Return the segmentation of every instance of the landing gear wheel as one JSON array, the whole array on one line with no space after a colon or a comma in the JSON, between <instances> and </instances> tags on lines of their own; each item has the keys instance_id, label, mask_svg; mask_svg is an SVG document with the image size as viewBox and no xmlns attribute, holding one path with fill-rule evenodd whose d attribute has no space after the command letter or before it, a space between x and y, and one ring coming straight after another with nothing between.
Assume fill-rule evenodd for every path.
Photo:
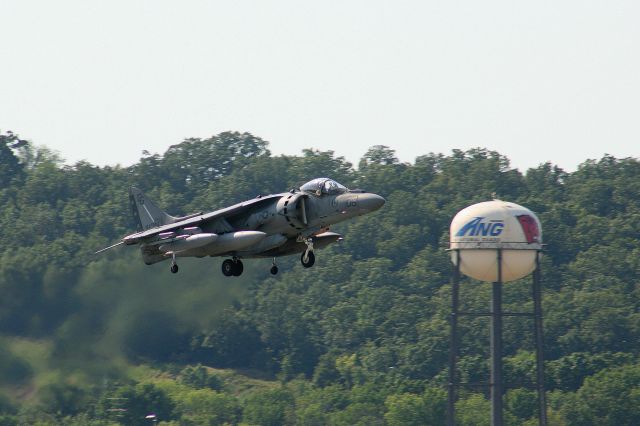
<instances>
[{"instance_id":1,"label":"landing gear wheel","mask_svg":"<svg viewBox=\"0 0 640 426\"><path fill-rule=\"evenodd\" d=\"M223 275L224 275L228 277L233 275L234 267L234 263L231 259L228 259L224 260L221 267Z\"/></svg>"},{"instance_id":2,"label":"landing gear wheel","mask_svg":"<svg viewBox=\"0 0 640 426\"><path fill-rule=\"evenodd\" d=\"M232 261L233 265L233 270L232 275L237 277L241 275L243 271L243 264L241 260L237 259L234 261Z\"/></svg>"},{"instance_id":3,"label":"landing gear wheel","mask_svg":"<svg viewBox=\"0 0 640 426\"><path fill-rule=\"evenodd\" d=\"M302 253L301 260L303 267L308 268L312 267L314 265L315 261L315 256L313 252L311 251L306 251ZM306 259L305 261L305 257L306 255Z\"/></svg>"},{"instance_id":4,"label":"landing gear wheel","mask_svg":"<svg viewBox=\"0 0 640 426\"><path fill-rule=\"evenodd\" d=\"M177 273L179 269L177 264L176 263L176 256L175 252L171 252L171 264L170 271L175 274L176 273Z\"/></svg>"},{"instance_id":5,"label":"landing gear wheel","mask_svg":"<svg viewBox=\"0 0 640 426\"><path fill-rule=\"evenodd\" d=\"M277 275L278 271L278 267L275 265L273 265L270 270L270 273L273 275Z\"/></svg>"}]
</instances>

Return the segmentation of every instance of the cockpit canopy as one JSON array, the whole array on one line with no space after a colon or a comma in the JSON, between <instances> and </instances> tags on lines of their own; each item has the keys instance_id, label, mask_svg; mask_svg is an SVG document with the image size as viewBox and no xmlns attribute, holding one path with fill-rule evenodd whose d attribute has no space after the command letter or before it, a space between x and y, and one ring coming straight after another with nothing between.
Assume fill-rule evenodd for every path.
<instances>
[{"instance_id":1,"label":"cockpit canopy","mask_svg":"<svg viewBox=\"0 0 640 426\"><path fill-rule=\"evenodd\" d=\"M331 179L327 178L317 178L308 182L301 186L300 190L307 192L312 192L318 194L327 194L332 195L341 194L347 192L348 190L346 187L335 181Z\"/></svg>"}]
</instances>

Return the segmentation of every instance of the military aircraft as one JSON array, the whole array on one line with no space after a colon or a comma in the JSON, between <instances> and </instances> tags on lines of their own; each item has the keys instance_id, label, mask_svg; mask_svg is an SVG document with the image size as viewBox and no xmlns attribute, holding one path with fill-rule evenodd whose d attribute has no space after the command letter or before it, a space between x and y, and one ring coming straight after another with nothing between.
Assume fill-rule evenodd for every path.
<instances>
[{"instance_id":1,"label":"military aircraft","mask_svg":"<svg viewBox=\"0 0 640 426\"><path fill-rule=\"evenodd\" d=\"M314 251L342 239L340 234L328 231L330 226L342 221L377 210L384 205L385 199L378 195L360 190L350 190L330 178L316 178L289 192L262 196L208 213L197 213L182 217L174 217L163 211L139 189L131 187L130 198L133 212L139 224L139 232L126 236L118 243L96 252L96 254L120 245L140 245L143 261L149 265L171 258L171 273L178 273L177 257L194 257L217 256L230 257L222 262L222 273L226 276L240 276L244 270L241 259L273 257L271 274L277 274L276 257L301 253L301 264L306 268L313 266L315 259Z\"/></svg>"}]
</instances>

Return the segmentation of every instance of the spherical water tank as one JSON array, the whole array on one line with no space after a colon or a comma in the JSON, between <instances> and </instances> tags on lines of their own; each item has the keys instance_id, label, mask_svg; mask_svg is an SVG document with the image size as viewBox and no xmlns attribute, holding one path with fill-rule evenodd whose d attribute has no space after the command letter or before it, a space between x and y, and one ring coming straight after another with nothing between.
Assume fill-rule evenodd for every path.
<instances>
[{"instance_id":1,"label":"spherical water tank","mask_svg":"<svg viewBox=\"0 0 640 426\"><path fill-rule=\"evenodd\" d=\"M483 281L493 282L498 281L498 249L502 250L502 282L517 280L531 273L536 268L536 259L542 247L541 225L536 215L528 209L518 204L497 200L472 205L458 212L450 225L450 244L452 260L456 265L458 250L460 254L460 271L467 276Z\"/></svg>"}]
</instances>

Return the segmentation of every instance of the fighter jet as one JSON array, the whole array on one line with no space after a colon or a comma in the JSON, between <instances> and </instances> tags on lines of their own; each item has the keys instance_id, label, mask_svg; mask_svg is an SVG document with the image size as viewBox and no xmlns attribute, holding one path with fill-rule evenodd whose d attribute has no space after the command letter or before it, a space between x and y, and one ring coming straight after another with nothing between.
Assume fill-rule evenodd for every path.
<instances>
[{"instance_id":1,"label":"fighter jet","mask_svg":"<svg viewBox=\"0 0 640 426\"><path fill-rule=\"evenodd\" d=\"M314 251L342 239L340 234L329 231L331 225L377 210L384 205L385 199L378 195L360 190L350 190L330 178L316 178L289 192L260 196L210 213L198 213L182 217L174 217L163 211L139 189L131 187L130 196L133 213L139 225L139 232L126 236L118 243L96 252L96 254L120 245L139 245L144 263L149 265L165 260L171 259L170 271L175 274L179 270L176 257L229 257L221 263L224 276L240 276L243 271L242 258L274 258L270 271L275 276L278 272L276 257L300 253L302 266L309 269L315 262Z\"/></svg>"}]
</instances>

